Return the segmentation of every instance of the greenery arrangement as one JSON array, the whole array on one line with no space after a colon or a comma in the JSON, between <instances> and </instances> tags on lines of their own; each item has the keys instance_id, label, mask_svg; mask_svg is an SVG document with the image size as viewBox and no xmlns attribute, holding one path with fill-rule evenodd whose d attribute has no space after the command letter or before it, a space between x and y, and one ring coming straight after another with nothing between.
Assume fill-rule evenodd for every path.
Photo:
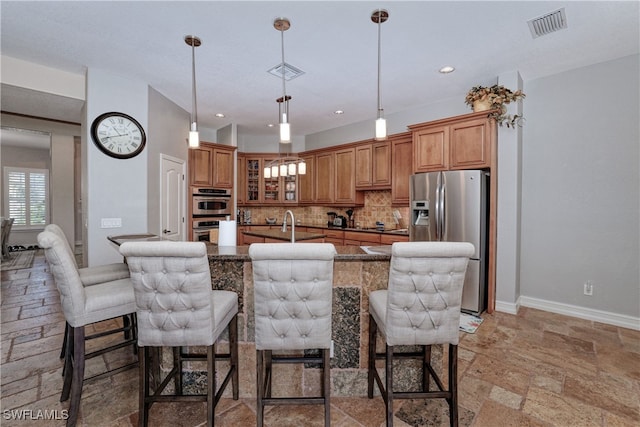
<instances>
[{"instance_id":1,"label":"greenery arrangement","mask_svg":"<svg viewBox=\"0 0 640 427\"><path fill-rule=\"evenodd\" d=\"M501 85L494 85L490 87L475 86L468 92L465 99L465 103L473 108L474 102L479 101L486 102L489 106L490 111L489 116L495 119L500 126L513 127L520 124L523 119L519 114L513 116L506 114L506 108L505 104L525 98L525 94L518 90L514 92Z\"/></svg>"}]
</instances>

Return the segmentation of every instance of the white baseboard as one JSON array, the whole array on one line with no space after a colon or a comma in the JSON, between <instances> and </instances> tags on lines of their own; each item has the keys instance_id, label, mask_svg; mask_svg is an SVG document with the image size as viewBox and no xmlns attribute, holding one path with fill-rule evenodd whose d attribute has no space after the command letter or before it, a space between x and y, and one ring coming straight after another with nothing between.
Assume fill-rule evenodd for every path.
<instances>
[{"instance_id":1,"label":"white baseboard","mask_svg":"<svg viewBox=\"0 0 640 427\"><path fill-rule=\"evenodd\" d=\"M517 315L520 306L519 302L514 303L510 303L501 301L496 301L495 308L496 311L502 312L510 314Z\"/></svg>"},{"instance_id":2,"label":"white baseboard","mask_svg":"<svg viewBox=\"0 0 640 427\"><path fill-rule=\"evenodd\" d=\"M636 317L599 310L529 297L521 296L516 303L512 303L500 301L496 301L496 311L503 312L516 315L520 306L527 307L574 317L622 327L634 330L640 330L640 318Z\"/></svg>"}]
</instances>

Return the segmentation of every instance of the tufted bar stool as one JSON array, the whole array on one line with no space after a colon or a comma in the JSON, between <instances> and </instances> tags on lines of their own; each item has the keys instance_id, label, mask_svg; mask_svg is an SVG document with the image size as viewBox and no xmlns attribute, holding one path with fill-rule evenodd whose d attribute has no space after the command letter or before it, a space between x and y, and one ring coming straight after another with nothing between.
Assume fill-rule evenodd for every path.
<instances>
[{"instance_id":1,"label":"tufted bar stool","mask_svg":"<svg viewBox=\"0 0 640 427\"><path fill-rule=\"evenodd\" d=\"M78 268L74 253L62 229L56 224L49 224L45 226L44 231L48 231L58 236L65 245L65 249L69 252L69 256L73 261L78 271L79 276L83 286L90 286L101 283L128 278L129 274L128 266L124 263L114 263L82 268ZM132 326L135 320L130 314L123 317L123 328L125 332L125 339L129 339L131 331L136 332ZM67 354L67 348L71 327L66 323L60 358L64 358ZM90 335L84 339L93 339Z\"/></svg>"},{"instance_id":2,"label":"tufted bar stool","mask_svg":"<svg viewBox=\"0 0 640 427\"><path fill-rule=\"evenodd\" d=\"M95 323L126 316L131 316L135 311L135 301L132 283L128 277L122 279L104 282L84 287L72 255L67 248L67 242L56 234L49 231L42 231L37 237L39 246L44 249L46 259L53 275L56 286L60 294L62 310L69 329L63 373L64 378L61 402L71 398L66 426L75 426L78 417L83 385L84 381L114 374L136 366L138 361L84 379L85 360L104 354L109 351L128 346L135 346L135 335L132 325L90 335L86 335L85 328ZM86 340L124 331L126 328L129 332L126 339L88 353L84 352Z\"/></svg>"},{"instance_id":3,"label":"tufted bar stool","mask_svg":"<svg viewBox=\"0 0 640 427\"><path fill-rule=\"evenodd\" d=\"M392 244L388 289L370 292L369 301L368 397L373 398L374 379L377 384L386 406L386 426L393 426L393 399L445 398L449 405L450 426L458 426L457 403L457 347L459 340L459 323L463 284L469 257L475 252L472 244L461 242L403 242ZM422 364L421 391L398 392L393 390L393 363L396 358L419 358ZM431 365L431 347L435 344L448 344L448 389L443 383ZM385 384L384 386L375 366L376 359L385 359ZM386 341L385 353L376 353L376 339L378 330ZM394 352L394 346L420 346L421 352ZM429 390L430 376L435 380L438 390Z\"/></svg>"},{"instance_id":4,"label":"tufted bar stool","mask_svg":"<svg viewBox=\"0 0 640 427\"><path fill-rule=\"evenodd\" d=\"M252 261L255 305L255 332L257 376L257 427L263 427L265 405L288 404L324 404L325 427L330 425L330 363L333 263L336 252L333 244L317 243L255 243L250 246L249 253ZM272 397L271 390L273 363L319 363L322 369L322 395L318 397ZM309 354L296 355L299 351L320 349L320 357Z\"/></svg>"},{"instance_id":5,"label":"tufted bar stool","mask_svg":"<svg viewBox=\"0 0 640 427\"><path fill-rule=\"evenodd\" d=\"M121 245L120 251L127 259L135 294L138 330L138 345L143 350L140 358L139 405L139 426L149 425L149 410L154 402L181 401L207 401L207 426L214 426L214 408L231 380L233 399L237 400L239 395L237 328L238 296L234 291L212 290L211 277L205 242L186 242L158 241L154 242L128 242ZM190 361L207 362L207 393L199 395L184 395L182 378L183 363ZM162 382L156 381L155 390L151 390L151 377L153 352L163 347L173 347L173 367ZM229 367L218 389L216 385L215 363L220 360L229 360ZM216 354L216 342L227 327L229 331L229 352ZM187 352L186 347L206 346L206 355ZM175 393L170 395L163 392L172 378L175 385Z\"/></svg>"}]
</instances>

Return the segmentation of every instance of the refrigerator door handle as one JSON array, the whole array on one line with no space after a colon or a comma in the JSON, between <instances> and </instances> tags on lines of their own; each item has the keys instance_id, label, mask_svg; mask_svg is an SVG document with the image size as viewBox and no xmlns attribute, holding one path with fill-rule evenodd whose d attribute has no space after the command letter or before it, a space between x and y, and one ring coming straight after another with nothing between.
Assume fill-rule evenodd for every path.
<instances>
[{"instance_id":1,"label":"refrigerator door handle","mask_svg":"<svg viewBox=\"0 0 640 427\"><path fill-rule=\"evenodd\" d=\"M442 241L441 226L441 208L442 210L441 202L442 180L442 173L438 172L436 183L435 206L435 225L436 241Z\"/></svg>"},{"instance_id":2,"label":"refrigerator door handle","mask_svg":"<svg viewBox=\"0 0 640 427\"><path fill-rule=\"evenodd\" d=\"M445 176L443 172L441 172L442 179L441 183L440 196L440 205L441 203L440 212L440 217L439 221L440 225L440 240L447 241L447 229L446 216L447 218L446 211L447 207L446 206L447 203L446 198L446 180Z\"/></svg>"}]
</instances>

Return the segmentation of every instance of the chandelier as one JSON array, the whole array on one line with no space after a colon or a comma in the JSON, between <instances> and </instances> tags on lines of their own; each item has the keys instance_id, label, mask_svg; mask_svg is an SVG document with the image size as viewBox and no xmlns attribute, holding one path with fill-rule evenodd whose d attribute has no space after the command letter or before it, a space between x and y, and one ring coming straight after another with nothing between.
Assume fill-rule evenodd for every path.
<instances>
[{"instance_id":1,"label":"chandelier","mask_svg":"<svg viewBox=\"0 0 640 427\"><path fill-rule=\"evenodd\" d=\"M301 158L290 156L280 157L271 161L264 166L263 173L264 178L276 178L280 176L285 176L306 175L306 163Z\"/></svg>"}]
</instances>

